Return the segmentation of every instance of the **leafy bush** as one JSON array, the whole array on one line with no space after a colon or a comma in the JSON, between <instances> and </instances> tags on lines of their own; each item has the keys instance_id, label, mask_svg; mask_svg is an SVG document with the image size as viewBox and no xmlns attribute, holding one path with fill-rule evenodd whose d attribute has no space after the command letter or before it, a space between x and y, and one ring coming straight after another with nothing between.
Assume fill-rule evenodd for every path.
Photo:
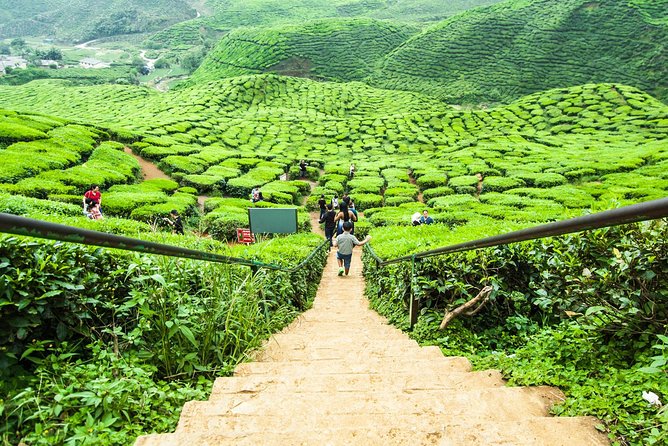
<instances>
[{"instance_id":1,"label":"leafy bush","mask_svg":"<svg viewBox=\"0 0 668 446\"><path fill-rule=\"evenodd\" d=\"M374 194L362 193L355 193L352 197L355 203L356 209L363 211L364 209L382 206L383 202L383 197L379 195Z\"/></svg>"},{"instance_id":2,"label":"leafy bush","mask_svg":"<svg viewBox=\"0 0 668 446\"><path fill-rule=\"evenodd\" d=\"M417 185L423 190L441 187L448 185L448 179L446 174L439 172L428 172L423 175L419 176L416 180Z\"/></svg>"},{"instance_id":3,"label":"leafy bush","mask_svg":"<svg viewBox=\"0 0 668 446\"><path fill-rule=\"evenodd\" d=\"M510 189L517 188L524 186L525 184L523 180L517 178L513 178L493 176L489 176L484 178L484 190L487 191L498 192L502 192Z\"/></svg>"},{"instance_id":4,"label":"leafy bush","mask_svg":"<svg viewBox=\"0 0 668 446\"><path fill-rule=\"evenodd\" d=\"M455 192L451 187L437 187L429 189L423 191L423 196L424 200L428 201L433 198L451 195Z\"/></svg>"}]
</instances>

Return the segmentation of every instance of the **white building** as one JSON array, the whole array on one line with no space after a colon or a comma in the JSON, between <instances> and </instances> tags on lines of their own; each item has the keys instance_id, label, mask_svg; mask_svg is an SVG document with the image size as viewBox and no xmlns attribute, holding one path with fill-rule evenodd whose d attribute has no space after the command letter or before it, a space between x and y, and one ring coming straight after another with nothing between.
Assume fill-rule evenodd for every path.
<instances>
[{"instance_id":1,"label":"white building","mask_svg":"<svg viewBox=\"0 0 668 446\"><path fill-rule=\"evenodd\" d=\"M17 68L25 69L27 66L27 60L21 57L17 56L0 55L0 72L5 73L7 67L12 69Z\"/></svg>"},{"instance_id":2,"label":"white building","mask_svg":"<svg viewBox=\"0 0 668 446\"><path fill-rule=\"evenodd\" d=\"M110 63L103 62L99 60L92 58L85 58L80 60L79 65L83 68L91 69L108 68L110 67Z\"/></svg>"}]
</instances>

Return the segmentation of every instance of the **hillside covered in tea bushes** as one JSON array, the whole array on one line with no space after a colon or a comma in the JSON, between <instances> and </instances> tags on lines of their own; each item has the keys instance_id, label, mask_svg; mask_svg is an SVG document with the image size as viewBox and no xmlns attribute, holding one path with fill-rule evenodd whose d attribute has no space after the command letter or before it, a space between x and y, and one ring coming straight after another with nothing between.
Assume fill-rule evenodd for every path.
<instances>
[{"instance_id":1,"label":"hillside covered in tea bushes","mask_svg":"<svg viewBox=\"0 0 668 446\"><path fill-rule=\"evenodd\" d=\"M408 332L407 303L418 298L422 311L410 336L452 355L465 355L479 368L499 368L512 385L558 385L567 398L552 409L554 414L596 416L611 440L621 445L668 444L668 411L643 400L643 392L653 392L666 404L668 254L665 219L380 267L375 259L396 257L668 196L667 0L512 0L500 1L268 0L150 1L144 6L130 0L88 4L31 2L24 9L0 0L0 31L11 25L31 36L40 19L43 31L64 39L96 38L112 21L114 32L132 33L93 43L112 52L127 45L122 58L177 65L182 82L166 91L117 79L118 65L86 76L83 68L51 69L38 80L12 73L0 87L0 212L23 216L291 268L305 261L296 271L279 271L123 252L2 235L0 247L0 443L129 445L140 433L173 431L184 400L205 398L215 377L228 374L251 350L310 306L326 260L326 243L311 231L318 198L350 194L361 216L355 227L357 237L374 236L364 255L365 290L372 307ZM248 207L297 209L298 234L259 238L251 247L235 243L236 229L249 227ZM439 331L442 315L474 297L485 284L493 288L487 307ZM82 195L93 183L101 186L104 220L90 220L82 213ZM164 218L176 209L185 222L185 236L174 234ZM412 227L411 215L426 210L436 223ZM265 201L250 203L251 189L260 186ZM142 171L148 165L160 178L144 179ZM306 178L300 178L298 162L307 161ZM180 66L187 57L192 76Z\"/></svg>"},{"instance_id":2,"label":"hillside covered in tea bushes","mask_svg":"<svg viewBox=\"0 0 668 446\"><path fill-rule=\"evenodd\" d=\"M310 22L295 26L244 28L228 33L207 56L193 77L193 81L267 72L335 81L360 80L381 88L421 92L453 104L506 103L527 94L552 88L600 82L614 82L634 86L661 98L666 98L668 73L666 68L668 29L665 16L668 6L665 0L654 2L591 2L583 0L570 0L562 2L510 0L460 14L421 30L415 26L357 19L342 19Z\"/></svg>"},{"instance_id":3,"label":"hillside covered in tea bushes","mask_svg":"<svg viewBox=\"0 0 668 446\"><path fill-rule=\"evenodd\" d=\"M505 102L533 92L561 86L600 82L616 82L635 86L661 98L666 98L668 83L666 42L668 38L668 0L607 1L569 0L555 2L550 0L516 1L510 0L487 8L477 9L442 22L414 37L386 57L380 70L370 81L375 86L426 92L452 103Z\"/></svg>"}]
</instances>

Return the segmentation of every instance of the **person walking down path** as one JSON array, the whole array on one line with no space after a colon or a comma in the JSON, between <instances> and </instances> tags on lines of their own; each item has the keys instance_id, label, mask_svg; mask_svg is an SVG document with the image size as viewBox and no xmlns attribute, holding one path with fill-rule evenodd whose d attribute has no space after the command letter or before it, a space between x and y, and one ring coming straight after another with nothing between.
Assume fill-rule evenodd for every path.
<instances>
[{"instance_id":1,"label":"person walking down path","mask_svg":"<svg viewBox=\"0 0 668 446\"><path fill-rule=\"evenodd\" d=\"M343 226L345 222L350 222L351 226L351 234L354 234L354 224L357 220L357 217L355 213L349 210L349 209L345 202L341 202L340 206L340 210L336 216L334 222L338 224L337 229L337 235L343 234Z\"/></svg>"},{"instance_id":2,"label":"person walking down path","mask_svg":"<svg viewBox=\"0 0 668 446\"><path fill-rule=\"evenodd\" d=\"M356 171L355 164L351 164L349 170L349 177L352 179L354 176Z\"/></svg>"},{"instance_id":3,"label":"person walking down path","mask_svg":"<svg viewBox=\"0 0 668 446\"><path fill-rule=\"evenodd\" d=\"M319 219L322 220L327 210L327 202L324 194L321 194L320 198L318 201L319 208L320 210L320 214Z\"/></svg>"},{"instance_id":4,"label":"person walking down path","mask_svg":"<svg viewBox=\"0 0 668 446\"><path fill-rule=\"evenodd\" d=\"M346 277L349 273L354 246L360 246L366 244L371 240L371 236L369 234L363 241L359 241L355 236L350 233L352 229L352 222L346 221L343 225L343 233L337 236L333 241L333 245L338 248L336 255L339 267L338 275L341 276L345 273Z\"/></svg>"},{"instance_id":5,"label":"person walking down path","mask_svg":"<svg viewBox=\"0 0 668 446\"><path fill-rule=\"evenodd\" d=\"M331 250L332 244L332 239L334 235L336 228L335 218L336 214L331 204L327 204L327 212L320 218L319 223L325 223L325 239L329 240L330 246L329 250Z\"/></svg>"},{"instance_id":6,"label":"person walking down path","mask_svg":"<svg viewBox=\"0 0 668 446\"><path fill-rule=\"evenodd\" d=\"M184 231L183 224L181 218L179 214L176 210L170 210L170 218L163 218L163 220L170 224L173 228L173 233L184 235Z\"/></svg>"}]
</instances>

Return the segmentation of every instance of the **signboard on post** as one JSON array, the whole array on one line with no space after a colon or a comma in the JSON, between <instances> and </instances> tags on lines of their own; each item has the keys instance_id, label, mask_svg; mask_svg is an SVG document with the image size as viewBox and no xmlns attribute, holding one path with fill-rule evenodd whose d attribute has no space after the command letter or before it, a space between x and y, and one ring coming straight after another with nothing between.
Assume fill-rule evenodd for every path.
<instances>
[{"instance_id":1,"label":"signboard on post","mask_svg":"<svg viewBox=\"0 0 668 446\"><path fill-rule=\"evenodd\" d=\"M250 229L253 234L264 233L283 233L288 234L297 232L298 225L296 208L248 208Z\"/></svg>"},{"instance_id":2,"label":"signboard on post","mask_svg":"<svg viewBox=\"0 0 668 446\"><path fill-rule=\"evenodd\" d=\"M244 243L248 244L253 243L255 242L255 238L253 233L252 233L250 229L242 228L238 228L237 231L237 238L239 243Z\"/></svg>"}]
</instances>

